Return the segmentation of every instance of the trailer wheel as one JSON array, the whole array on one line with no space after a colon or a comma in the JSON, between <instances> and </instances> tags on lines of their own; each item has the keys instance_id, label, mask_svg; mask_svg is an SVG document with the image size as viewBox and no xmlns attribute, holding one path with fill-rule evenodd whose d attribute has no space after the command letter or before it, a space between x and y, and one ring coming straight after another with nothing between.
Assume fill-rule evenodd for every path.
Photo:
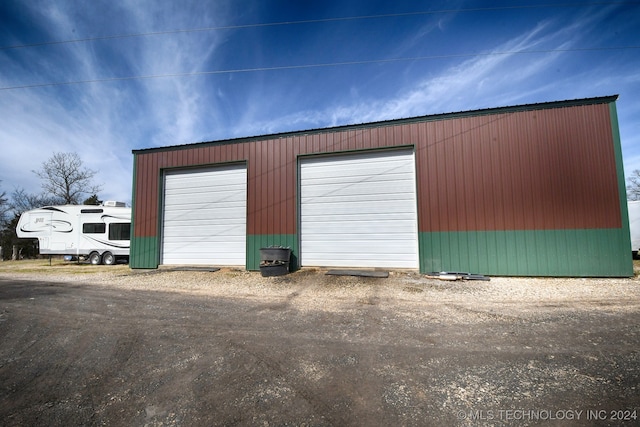
<instances>
[{"instance_id":1,"label":"trailer wheel","mask_svg":"<svg viewBox=\"0 0 640 427\"><path fill-rule=\"evenodd\" d=\"M112 265L116 263L116 257L110 252L105 252L102 256L102 263L106 265Z\"/></svg>"},{"instance_id":2,"label":"trailer wheel","mask_svg":"<svg viewBox=\"0 0 640 427\"><path fill-rule=\"evenodd\" d=\"M101 264L102 260L100 254L97 252L92 252L89 256L89 260L90 264L94 265L98 265Z\"/></svg>"}]
</instances>

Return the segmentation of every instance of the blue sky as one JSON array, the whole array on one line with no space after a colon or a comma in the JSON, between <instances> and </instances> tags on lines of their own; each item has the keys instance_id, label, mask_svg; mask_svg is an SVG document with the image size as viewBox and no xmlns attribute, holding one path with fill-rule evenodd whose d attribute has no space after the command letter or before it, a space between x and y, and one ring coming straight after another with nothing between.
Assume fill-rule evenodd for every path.
<instances>
[{"instance_id":1,"label":"blue sky","mask_svg":"<svg viewBox=\"0 0 640 427\"><path fill-rule=\"evenodd\" d=\"M102 184L101 199L131 202L133 156L130 150L467 110L618 94L618 113L626 175L640 166L640 2L557 1L551 0L451 1L354 1L184 0L179 2L156 0L39 1L5 0L0 3L0 190L10 194L17 187L39 194L41 181L32 172L55 152L78 152L86 166L97 171L96 182Z\"/></svg>"}]
</instances>

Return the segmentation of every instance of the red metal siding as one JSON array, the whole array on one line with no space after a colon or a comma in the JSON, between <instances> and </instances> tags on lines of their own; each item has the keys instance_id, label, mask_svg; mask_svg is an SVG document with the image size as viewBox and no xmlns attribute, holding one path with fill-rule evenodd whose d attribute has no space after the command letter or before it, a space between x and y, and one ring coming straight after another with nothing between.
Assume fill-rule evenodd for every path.
<instances>
[{"instance_id":1,"label":"red metal siding","mask_svg":"<svg viewBox=\"0 0 640 427\"><path fill-rule=\"evenodd\" d=\"M292 152L291 139L271 139L257 143L251 143L249 154L248 170L249 178L248 196L250 201L248 211L248 234L293 234L296 228L295 181L295 157Z\"/></svg>"},{"instance_id":2,"label":"red metal siding","mask_svg":"<svg viewBox=\"0 0 640 427\"><path fill-rule=\"evenodd\" d=\"M619 228L621 224L617 178L613 144L607 104L472 117L424 123L426 140L418 149L420 231L521 230Z\"/></svg>"},{"instance_id":3,"label":"red metal siding","mask_svg":"<svg viewBox=\"0 0 640 427\"><path fill-rule=\"evenodd\" d=\"M156 199L157 186L154 180L156 176L155 171L157 168L155 161L155 156L146 156L143 158L137 157L137 175L136 180L137 184L135 206L135 235L141 237L145 237L156 236L156 228L153 222L157 215L156 209L157 205L157 197Z\"/></svg>"},{"instance_id":4,"label":"red metal siding","mask_svg":"<svg viewBox=\"0 0 640 427\"><path fill-rule=\"evenodd\" d=\"M378 127L363 127L232 143L206 144L136 154L135 237L152 237L158 234L161 169L241 161L248 162L248 203L247 232L252 235L271 234L295 234L297 226L297 156L302 155L411 145L415 145L418 178L419 232L488 230L518 230L620 228L621 219L614 150L608 104L588 105L471 116L402 124L382 124Z\"/></svg>"}]
</instances>

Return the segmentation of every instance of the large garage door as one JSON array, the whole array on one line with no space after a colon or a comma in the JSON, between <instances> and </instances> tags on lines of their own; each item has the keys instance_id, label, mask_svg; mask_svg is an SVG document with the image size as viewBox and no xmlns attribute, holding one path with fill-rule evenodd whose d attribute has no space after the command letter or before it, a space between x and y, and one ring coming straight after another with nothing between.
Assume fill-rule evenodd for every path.
<instances>
[{"instance_id":1,"label":"large garage door","mask_svg":"<svg viewBox=\"0 0 640 427\"><path fill-rule=\"evenodd\" d=\"M301 210L300 262L304 266L419 268L415 171L413 151L384 151L373 153L303 159L300 164Z\"/></svg>"},{"instance_id":2,"label":"large garage door","mask_svg":"<svg viewBox=\"0 0 640 427\"><path fill-rule=\"evenodd\" d=\"M170 172L165 175L164 186L164 209L162 231L162 265L233 265L244 266L246 262L246 208L247 178L246 167L237 165L194 170Z\"/></svg>"}]
</instances>

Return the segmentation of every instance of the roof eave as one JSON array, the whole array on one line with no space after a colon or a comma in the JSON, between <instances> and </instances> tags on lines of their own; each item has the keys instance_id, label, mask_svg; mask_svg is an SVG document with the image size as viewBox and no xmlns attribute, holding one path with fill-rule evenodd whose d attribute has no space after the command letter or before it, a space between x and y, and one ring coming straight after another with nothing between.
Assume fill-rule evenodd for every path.
<instances>
[{"instance_id":1,"label":"roof eave","mask_svg":"<svg viewBox=\"0 0 640 427\"><path fill-rule=\"evenodd\" d=\"M196 146L200 147L205 146L231 144L255 141L276 139L303 135L388 126L452 119L457 118L525 111L559 108L610 103L615 102L619 95L615 95L578 99L527 104L454 112L388 120L367 123L342 125L333 127L311 129L309 130L291 131L279 133L222 140L201 142L132 150L132 154L142 154L156 152L190 149Z\"/></svg>"}]
</instances>

